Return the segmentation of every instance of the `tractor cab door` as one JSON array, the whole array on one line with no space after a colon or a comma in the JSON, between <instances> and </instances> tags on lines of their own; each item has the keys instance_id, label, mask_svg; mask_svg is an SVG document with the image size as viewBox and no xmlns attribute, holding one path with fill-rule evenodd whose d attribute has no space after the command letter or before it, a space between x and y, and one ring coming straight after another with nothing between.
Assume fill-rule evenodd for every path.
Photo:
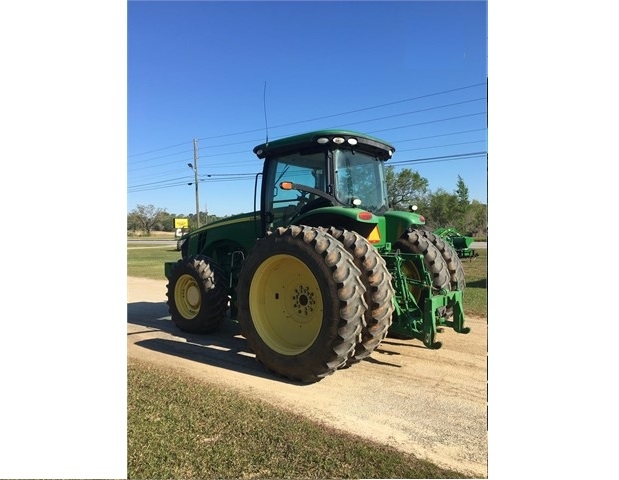
<instances>
[{"instance_id":1,"label":"tractor cab door","mask_svg":"<svg viewBox=\"0 0 619 480\"><path fill-rule=\"evenodd\" d=\"M263 232L283 226L289 225L291 220L312 197L308 193L295 190L285 190L280 187L281 182L287 181L308 186L325 191L327 183L326 153L324 150L311 153L297 153L276 158L270 158L266 160L263 178L263 194L261 207Z\"/></svg>"}]
</instances>

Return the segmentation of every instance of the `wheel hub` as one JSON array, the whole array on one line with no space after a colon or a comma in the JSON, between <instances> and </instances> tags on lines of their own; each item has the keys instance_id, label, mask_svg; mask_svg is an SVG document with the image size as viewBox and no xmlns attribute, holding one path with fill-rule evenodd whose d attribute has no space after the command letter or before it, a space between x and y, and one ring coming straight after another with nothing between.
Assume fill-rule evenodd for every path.
<instances>
[{"instance_id":1,"label":"wheel hub","mask_svg":"<svg viewBox=\"0 0 619 480\"><path fill-rule=\"evenodd\" d=\"M310 290L309 286L301 285L294 289L292 297L292 307L289 312L293 315L293 319L300 323L306 323L311 319L311 315L313 314L316 302L314 293Z\"/></svg>"},{"instance_id":2,"label":"wheel hub","mask_svg":"<svg viewBox=\"0 0 619 480\"><path fill-rule=\"evenodd\" d=\"M186 300L189 306L194 309L199 306L200 298L200 294L199 290L195 284L191 284L188 288L186 292Z\"/></svg>"}]
</instances>

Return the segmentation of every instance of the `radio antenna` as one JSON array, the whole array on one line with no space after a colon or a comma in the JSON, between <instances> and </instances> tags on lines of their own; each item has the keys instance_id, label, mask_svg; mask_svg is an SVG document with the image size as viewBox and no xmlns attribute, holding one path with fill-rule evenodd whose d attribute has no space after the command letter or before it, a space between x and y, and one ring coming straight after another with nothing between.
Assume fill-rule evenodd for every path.
<instances>
[{"instance_id":1,"label":"radio antenna","mask_svg":"<svg viewBox=\"0 0 619 480\"><path fill-rule=\"evenodd\" d=\"M265 124L266 138L265 147L268 147L268 124L267 120L266 99L266 89L267 83L265 80L264 84L263 97L263 106L264 112Z\"/></svg>"}]
</instances>

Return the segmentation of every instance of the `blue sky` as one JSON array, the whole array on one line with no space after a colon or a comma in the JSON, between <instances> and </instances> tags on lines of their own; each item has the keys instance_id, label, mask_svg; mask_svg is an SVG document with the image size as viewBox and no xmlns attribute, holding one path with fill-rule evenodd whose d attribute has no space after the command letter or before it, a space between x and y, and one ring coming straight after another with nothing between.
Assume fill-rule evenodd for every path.
<instances>
[{"instance_id":1,"label":"blue sky","mask_svg":"<svg viewBox=\"0 0 619 480\"><path fill-rule=\"evenodd\" d=\"M322 2L152 2L132 1L128 2L127 53L127 209L150 204L176 214L195 213L195 203L194 174L188 163L193 163L193 140L197 138L200 210L223 216L253 209L254 174L261 170L261 162L252 154L252 148L266 139L267 128L270 140L321 128L342 128L363 132L385 139L397 148L390 165L419 171L429 182L430 189L454 192L459 174L469 188L469 197L487 204L487 89L487 2L461 2Z\"/></svg>"}]
</instances>

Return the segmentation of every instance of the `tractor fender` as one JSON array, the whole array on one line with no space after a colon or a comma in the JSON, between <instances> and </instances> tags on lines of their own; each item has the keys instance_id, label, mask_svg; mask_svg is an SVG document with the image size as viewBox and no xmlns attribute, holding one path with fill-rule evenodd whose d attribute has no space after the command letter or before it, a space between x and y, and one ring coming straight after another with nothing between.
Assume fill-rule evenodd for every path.
<instances>
[{"instance_id":1,"label":"tractor fender","mask_svg":"<svg viewBox=\"0 0 619 480\"><path fill-rule=\"evenodd\" d=\"M297 225L306 225L316 227L322 226L323 227L337 226L346 230L355 231L366 238L379 223L379 217L365 210L351 207L328 206L311 210L294 218L293 223Z\"/></svg>"},{"instance_id":2,"label":"tractor fender","mask_svg":"<svg viewBox=\"0 0 619 480\"><path fill-rule=\"evenodd\" d=\"M421 226L425 225L425 218L421 215L412 212L400 211L388 211L384 213L386 236L386 241L392 243L396 242L410 227L417 229Z\"/></svg>"}]
</instances>

